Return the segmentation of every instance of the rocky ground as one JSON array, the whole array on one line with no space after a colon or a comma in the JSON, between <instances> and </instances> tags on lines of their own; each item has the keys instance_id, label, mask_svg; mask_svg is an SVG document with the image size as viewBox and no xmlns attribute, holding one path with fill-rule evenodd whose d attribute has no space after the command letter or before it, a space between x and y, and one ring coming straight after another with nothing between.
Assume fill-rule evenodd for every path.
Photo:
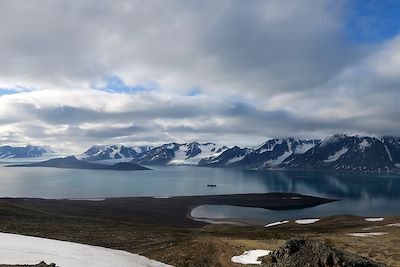
<instances>
[{"instance_id":1,"label":"rocky ground","mask_svg":"<svg viewBox=\"0 0 400 267\"><path fill-rule=\"evenodd\" d=\"M55 267L57 266L53 263L49 264L46 264L45 262L41 262L35 265L1 265L0 263L0 267Z\"/></svg>"},{"instance_id":2,"label":"rocky ground","mask_svg":"<svg viewBox=\"0 0 400 267\"><path fill-rule=\"evenodd\" d=\"M354 253L338 249L328 245L323 242L319 241L297 238L288 240L283 246L262 259L262 267L296 267L300 266L321 267L379 267L385 267L386 265L376 262L368 258L360 256Z\"/></svg>"}]
</instances>

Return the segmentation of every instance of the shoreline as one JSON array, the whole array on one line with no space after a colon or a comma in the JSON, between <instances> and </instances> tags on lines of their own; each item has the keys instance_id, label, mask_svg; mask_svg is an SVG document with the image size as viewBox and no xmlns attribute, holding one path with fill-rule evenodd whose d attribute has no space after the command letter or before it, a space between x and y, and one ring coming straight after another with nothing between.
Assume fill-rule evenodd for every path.
<instances>
[{"instance_id":1,"label":"shoreline","mask_svg":"<svg viewBox=\"0 0 400 267\"><path fill-rule=\"evenodd\" d=\"M265 194L243 194L221 195L191 196L180 196L164 198L144 197L140 197L80 199L50 199L28 198L0 198L0 203L6 203L25 207L30 209L59 215L78 216L89 214L93 216L109 219L116 219L129 222L144 223L152 225L158 225L187 228L198 227L203 227L207 222L197 220L191 216L192 209L202 205L225 205L247 207L261 208L275 210L283 210L300 209L317 206L323 204L332 202L338 200L315 197L291 193L267 193ZM234 219L235 223L248 224L248 220L241 220Z\"/></svg>"}]
</instances>

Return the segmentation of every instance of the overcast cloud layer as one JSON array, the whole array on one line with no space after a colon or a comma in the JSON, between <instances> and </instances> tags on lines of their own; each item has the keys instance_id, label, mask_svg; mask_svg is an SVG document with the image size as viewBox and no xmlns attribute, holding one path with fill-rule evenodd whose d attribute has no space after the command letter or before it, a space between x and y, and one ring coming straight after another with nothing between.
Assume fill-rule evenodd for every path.
<instances>
[{"instance_id":1,"label":"overcast cloud layer","mask_svg":"<svg viewBox=\"0 0 400 267\"><path fill-rule=\"evenodd\" d=\"M348 23L357 6L352 1L288 0L213 1L203 0L84 1L0 1L0 144L30 144L49 145L59 150L78 152L93 144L123 143L128 144L158 144L166 142L212 141L223 144L254 145L270 137L321 137L340 132L380 135L400 135L400 110L398 102L400 98L400 33L372 42L356 40L348 28Z\"/></svg>"}]
</instances>

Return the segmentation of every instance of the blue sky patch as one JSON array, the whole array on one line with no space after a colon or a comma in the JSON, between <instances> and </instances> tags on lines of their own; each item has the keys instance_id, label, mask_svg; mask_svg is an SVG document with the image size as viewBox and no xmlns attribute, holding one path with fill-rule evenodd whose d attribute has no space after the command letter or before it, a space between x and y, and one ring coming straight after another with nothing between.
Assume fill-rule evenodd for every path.
<instances>
[{"instance_id":1,"label":"blue sky patch","mask_svg":"<svg viewBox=\"0 0 400 267\"><path fill-rule=\"evenodd\" d=\"M129 85L124 82L120 77L116 76L109 76L105 78L105 86L100 88L94 86L94 89L101 90L113 93L120 93L133 94L146 91L152 91L157 90L159 89L159 85L155 82L151 82L135 85Z\"/></svg>"},{"instance_id":2,"label":"blue sky patch","mask_svg":"<svg viewBox=\"0 0 400 267\"><path fill-rule=\"evenodd\" d=\"M400 33L400 1L396 0L354 0L351 5L348 19L346 25L347 32L351 39L357 42L378 43L394 37L395 36Z\"/></svg>"},{"instance_id":3,"label":"blue sky patch","mask_svg":"<svg viewBox=\"0 0 400 267\"><path fill-rule=\"evenodd\" d=\"M0 96L5 95L17 94L18 93L31 91L33 89L30 89L25 87L19 86L15 86L17 87L7 88L0 88Z\"/></svg>"},{"instance_id":4,"label":"blue sky patch","mask_svg":"<svg viewBox=\"0 0 400 267\"><path fill-rule=\"evenodd\" d=\"M188 96L197 96L202 94L201 90L199 88L195 87L191 89L185 94Z\"/></svg>"}]
</instances>

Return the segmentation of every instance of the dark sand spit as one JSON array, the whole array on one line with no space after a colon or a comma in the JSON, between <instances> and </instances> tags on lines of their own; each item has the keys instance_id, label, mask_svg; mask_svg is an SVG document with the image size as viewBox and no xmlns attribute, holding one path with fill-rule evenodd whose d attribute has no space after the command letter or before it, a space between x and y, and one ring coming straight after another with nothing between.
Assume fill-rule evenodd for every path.
<instances>
[{"instance_id":1,"label":"dark sand spit","mask_svg":"<svg viewBox=\"0 0 400 267\"><path fill-rule=\"evenodd\" d=\"M91 200L75 200L71 199L53 200L36 199L18 198L19 199L8 198L0 199L1 202L7 202L22 206L55 214L59 214L71 216L88 215L105 219L118 219L126 221L141 223L162 225L176 227L200 227L206 225L206 223L192 220L190 214L192 209L201 205L229 205L247 207L253 207L277 210L299 209L316 206L322 204L331 202L335 200L290 193L269 193L265 194L245 194L223 195L195 196L184 196L165 198L143 197L111 198L93 201Z\"/></svg>"}]
</instances>

